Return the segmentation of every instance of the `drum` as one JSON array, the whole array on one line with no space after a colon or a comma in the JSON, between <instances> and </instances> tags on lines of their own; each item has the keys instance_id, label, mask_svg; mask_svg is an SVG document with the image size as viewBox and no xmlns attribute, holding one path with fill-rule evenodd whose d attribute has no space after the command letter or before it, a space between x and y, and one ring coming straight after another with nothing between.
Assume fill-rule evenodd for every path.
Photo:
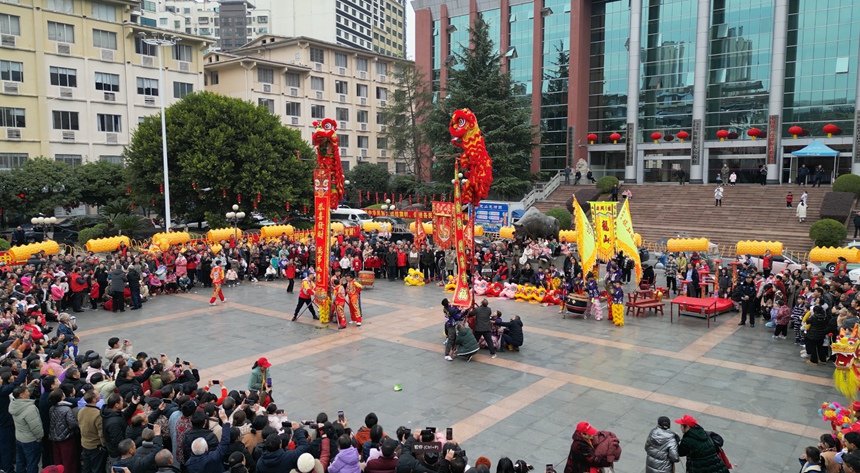
<instances>
[{"instance_id":1,"label":"drum","mask_svg":"<svg viewBox=\"0 0 860 473\"><path fill-rule=\"evenodd\" d=\"M588 302L587 297L583 295L573 294L569 295L565 304L567 311L578 315L583 315L586 313L586 309Z\"/></svg>"},{"instance_id":2,"label":"drum","mask_svg":"<svg viewBox=\"0 0 860 473\"><path fill-rule=\"evenodd\" d=\"M358 281L362 286L364 288L372 288L374 284L375 280L375 275L373 271L364 270L359 272L358 277Z\"/></svg>"}]
</instances>

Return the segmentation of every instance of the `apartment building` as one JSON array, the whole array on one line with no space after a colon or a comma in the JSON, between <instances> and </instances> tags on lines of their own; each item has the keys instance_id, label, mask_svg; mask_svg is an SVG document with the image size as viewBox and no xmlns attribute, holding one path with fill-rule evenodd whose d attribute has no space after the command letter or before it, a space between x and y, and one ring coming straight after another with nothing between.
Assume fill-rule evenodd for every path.
<instances>
[{"instance_id":1,"label":"apartment building","mask_svg":"<svg viewBox=\"0 0 860 473\"><path fill-rule=\"evenodd\" d=\"M143 0L140 23L190 34L205 36L217 40L216 49L227 50L241 47L253 39L269 34L288 37L307 37L395 57L405 57L406 48L405 9L405 0L320 0L310 1L288 0L223 0L219 1L169 0Z\"/></svg>"},{"instance_id":2,"label":"apartment building","mask_svg":"<svg viewBox=\"0 0 860 473\"><path fill-rule=\"evenodd\" d=\"M268 35L253 41L245 47L228 52L209 51L204 58L206 89L224 95L243 99L268 108L271 113L279 116L283 124L301 131L303 139L310 141L314 128L312 124L316 119L331 118L337 119L341 158L344 170L361 163L375 163L394 173L406 173L406 163L390 154L381 113L394 92L391 77L398 60L382 55L303 37L291 38Z\"/></svg>"},{"instance_id":3,"label":"apartment building","mask_svg":"<svg viewBox=\"0 0 860 473\"><path fill-rule=\"evenodd\" d=\"M15 3L0 2L0 122L0 169L9 169L31 157L45 156L77 166L85 162L100 160L120 162L124 146L128 144L136 124L145 116L159 113L162 93L168 105L203 86L202 52L212 43L207 39L176 33L175 46L161 48L144 43L139 33L151 35L163 32L131 22L131 15L140 2L133 0L15 0ZM163 54L164 81L160 80L158 54Z\"/></svg>"}]
</instances>

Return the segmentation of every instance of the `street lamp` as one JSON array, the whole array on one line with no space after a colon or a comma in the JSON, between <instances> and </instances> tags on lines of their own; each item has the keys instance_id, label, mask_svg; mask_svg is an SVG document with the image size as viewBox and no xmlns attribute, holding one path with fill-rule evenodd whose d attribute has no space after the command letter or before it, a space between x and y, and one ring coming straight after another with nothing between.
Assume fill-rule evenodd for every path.
<instances>
[{"instance_id":1,"label":"street lamp","mask_svg":"<svg viewBox=\"0 0 860 473\"><path fill-rule=\"evenodd\" d=\"M395 209L395 206L392 204L390 199L385 199L385 203L384 203L379 207L382 211L386 212L387 216L391 211Z\"/></svg>"},{"instance_id":2,"label":"street lamp","mask_svg":"<svg viewBox=\"0 0 860 473\"><path fill-rule=\"evenodd\" d=\"M170 209L170 199L168 169L168 157L166 131L165 102L165 97L167 89L164 77L164 73L161 46L173 46L177 43L178 37L164 33L151 33L151 37L144 32L139 32L138 34L143 42L150 45L158 46L159 77L161 106L162 149L163 155L163 176L164 186L165 208L164 216L165 220L164 227L167 233L170 229L171 220Z\"/></svg>"},{"instance_id":3,"label":"street lamp","mask_svg":"<svg viewBox=\"0 0 860 473\"><path fill-rule=\"evenodd\" d=\"M238 234L237 230L238 222L244 219L246 215L244 212L237 212L239 208L238 204L233 204L232 211L226 213L225 216L229 222L233 225L234 231L234 240L238 240Z\"/></svg>"},{"instance_id":4,"label":"street lamp","mask_svg":"<svg viewBox=\"0 0 860 473\"><path fill-rule=\"evenodd\" d=\"M48 239L53 239L53 227L58 221L56 217L44 217L40 216L31 218L31 223L34 227L41 227Z\"/></svg>"}]
</instances>

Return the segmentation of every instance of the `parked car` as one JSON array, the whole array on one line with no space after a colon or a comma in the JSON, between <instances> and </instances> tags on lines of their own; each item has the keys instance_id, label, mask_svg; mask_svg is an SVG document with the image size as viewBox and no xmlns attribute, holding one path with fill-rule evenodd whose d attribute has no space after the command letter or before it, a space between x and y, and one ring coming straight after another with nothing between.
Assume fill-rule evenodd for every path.
<instances>
[{"instance_id":1,"label":"parked car","mask_svg":"<svg viewBox=\"0 0 860 473\"><path fill-rule=\"evenodd\" d=\"M773 255L772 262L772 272L779 272L787 269L790 271L798 270L802 269L802 263L796 261L787 255L784 254L780 255ZM811 262L805 263L808 270L814 275L820 272L821 268ZM762 269L762 263L761 258L756 256L757 257L750 257L753 264L760 270ZM744 262L745 258L739 256L739 261Z\"/></svg>"},{"instance_id":2,"label":"parked car","mask_svg":"<svg viewBox=\"0 0 860 473\"><path fill-rule=\"evenodd\" d=\"M821 262L823 270L829 273L833 273L835 270L836 262ZM860 242L856 241L851 242L844 247L853 248L860 248ZM860 269L860 264L849 263L847 266L849 271L856 269Z\"/></svg>"},{"instance_id":3,"label":"parked car","mask_svg":"<svg viewBox=\"0 0 860 473\"><path fill-rule=\"evenodd\" d=\"M855 268L857 269L850 270L848 274L850 280L852 284L860 284L860 268Z\"/></svg>"}]
</instances>

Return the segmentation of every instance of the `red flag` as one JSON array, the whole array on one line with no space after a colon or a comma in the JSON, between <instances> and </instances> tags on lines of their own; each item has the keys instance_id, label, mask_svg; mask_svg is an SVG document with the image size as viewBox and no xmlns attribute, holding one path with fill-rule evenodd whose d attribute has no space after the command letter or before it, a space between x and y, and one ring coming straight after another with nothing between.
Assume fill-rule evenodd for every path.
<instances>
[{"instance_id":1,"label":"red flag","mask_svg":"<svg viewBox=\"0 0 860 473\"><path fill-rule=\"evenodd\" d=\"M415 221L415 244L418 246L422 245L426 239L426 234L424 230L423 224L419 216Z\"/></svg>"}]
</instances>

